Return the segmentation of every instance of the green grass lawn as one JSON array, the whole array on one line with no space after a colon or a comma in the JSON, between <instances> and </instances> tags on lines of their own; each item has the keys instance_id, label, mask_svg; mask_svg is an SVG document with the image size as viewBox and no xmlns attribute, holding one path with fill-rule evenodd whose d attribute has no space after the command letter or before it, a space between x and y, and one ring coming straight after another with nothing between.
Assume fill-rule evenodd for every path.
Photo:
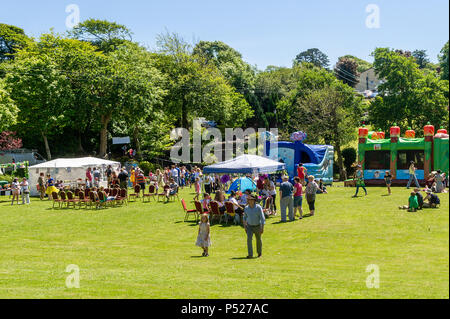
<instances>
[{"instance_id":1,"label":"green grass lawn","mask_svg":"<svg viewBox=\"0 0 450 319\"><path fill-rule=\"evenodd\" d=\"M318 195L316 216L291 223L279 224L279 216L268 220L263 238L263 258L247 260L246 236L242 227L215 225L211 228L213 245L208 258L200 258L201 250L194 245L197 233L197 224L183 222L184 215L180 202L162 203L131 203L127 206L100 210L52 210L50 202L33 199L31 206L11 206L6 197L0 198L0 298L430 298L449 298L449 194L441 194L441 208L413 213L398 210L399 205L407 204L408 192L405 188L393 188L394 195L385 198L385 188L369 188L369 197L351 198L354 188L332 187L329 195ZM80 267L80 289L66 289L66 267L72 263ZM380 272L380 289L366 288L366 267L371 264L379 265ZM181 192L191 208L192 192L188 189Z\"/></svg>"}]
</instances>

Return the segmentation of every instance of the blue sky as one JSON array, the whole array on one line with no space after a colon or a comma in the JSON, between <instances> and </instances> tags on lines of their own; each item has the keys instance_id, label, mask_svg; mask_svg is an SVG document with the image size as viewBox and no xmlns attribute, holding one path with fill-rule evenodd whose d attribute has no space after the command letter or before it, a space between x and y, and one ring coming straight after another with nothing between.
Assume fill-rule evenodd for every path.
<instances>
[{"instance_id":1,"label":"blue sky","mask_svg":"<svg viewBox=\"0 0 450 319\"><path fill-rule=\"evenodd\" d=\"M370 53L377 47L390 47L410 50L425 49L433 62L437 62L437 55L449 37L449 4L447 0L397 0L393 1L377 0L314 0L278 0L239 0L216 1L212 0L174 0L158 1L130 0L126 1L110 0L50 0L34 1L16 0L3 3L0 7L0 22L22 27L28 35L37 36L53 27L56 32L65 32L67 28L65 22L68 15L65 10L67 5L76 4L80 9L80 20L91 18L105 19L123 24L130 28L134 34L134 40L151 48L155 46L155 36L167 29L180 34L187 40L221 40L241 52L246 61L262 70L268 65L291 66L293 58L300 52L316 46L328 55L333 65L339 56L350 54L371 61ZM366 6L370 4L376 4L380 10L380 28L366 28Z\"/></svg>"}]
</instances>

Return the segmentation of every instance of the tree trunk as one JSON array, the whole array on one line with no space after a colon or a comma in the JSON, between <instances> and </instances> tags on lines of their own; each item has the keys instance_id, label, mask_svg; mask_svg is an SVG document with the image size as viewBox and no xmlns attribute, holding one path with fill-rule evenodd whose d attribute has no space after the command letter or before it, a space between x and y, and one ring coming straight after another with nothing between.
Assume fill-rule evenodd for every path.
<instances>
[{"instance_id":1,"label":"tree trunk","mask_svg":"<svg viewBox=\"0 0 450 319\"><path fill-rule=\"evenodd\" d=\"M107 129L110 119L111 119L111 115L102 115L101 118L101 125L102 125L100 133L100 144L99 157L103 158L106 155L107 151L107 133L108 133Z\"/></svg>"},{"instance_id":2,"label":"tree trunk","mask_svg":"<svg viewBox=\"0 0 450 319\"><path fill-rule=\"evenodd\" d=\"M44 141L46 153L47 155L47 160L50 161L52 159L49 145L48 140L46 134L42 131L41 133Z\"/></svg>"},{"instance_id":3,"label":"tree trunk","mask_svg":"<svg viewBox=\"0 0 450 319\"><path fill-rule=\"evenodd\" d=\"M136 148L136 156L139 161L142 161L141 147L139 137L138 127L136 126L135 126L133 131L134 141Z\"/></svg>"},{"instance_id":4,"label":"tree trunk","mask_svg":"<svg viewBox=\"0 0 450 319\"><path fill-rule=\"evenodd\" d=\"M85 152L85 151L82 144L82 135L81 131L78 131L78 152L84 154Z\"/></svg>"}]
</instances>

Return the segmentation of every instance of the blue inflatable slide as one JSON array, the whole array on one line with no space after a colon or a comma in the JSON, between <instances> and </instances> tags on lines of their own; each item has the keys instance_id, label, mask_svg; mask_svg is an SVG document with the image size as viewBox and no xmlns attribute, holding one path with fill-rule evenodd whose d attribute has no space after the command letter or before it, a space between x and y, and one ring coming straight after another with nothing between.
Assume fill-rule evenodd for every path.
<instances>
[{"instance_id":1,"label":"blue inflatable slide","mask_svg":"<svg viewBox=\"0 0 450 319\"><path fill-rule=\"evenodd\" d=\"M265 156L269 157L270 159L285 163L287 172L290 178L293 179L297 174L297 169L299 164L302 163L307 170L308 175L313 175L318 180L322 179L325 185L332 185L333 181L334 146L325 145L308 145L300 141L290 142L276 142L266 141L265 148Z\"/></svg>"}]
</instances>

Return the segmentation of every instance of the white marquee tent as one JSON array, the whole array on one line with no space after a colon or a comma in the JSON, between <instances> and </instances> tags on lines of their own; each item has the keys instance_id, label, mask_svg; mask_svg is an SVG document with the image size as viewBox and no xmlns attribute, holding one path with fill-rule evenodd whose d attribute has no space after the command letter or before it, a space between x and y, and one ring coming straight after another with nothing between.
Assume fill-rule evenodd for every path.
<instances>
[{"instance_id":1,"label":"white marquee tent","mask_svg":"<svg viewBox=\"0 0 450 319\"><path fill-rule=\"evenodd\" d=\"M255 174L274 173L278 171L286 169L286 164L272 160L268 158L255 155L243 155L233 159L208 166L203 168L203 172L207 174L215 173L224 174Z\"/></svg>"},{"instance_id":2,"label":"white marquee tent","mask_svg":"<svg viewBox=\"0 0 450 319\"><path fill-rule=\"evenodd\" d=\"M101 172L103 177L105 176L104 172L110 164L114 170L119 170L121 165L119 162L112 161L91 157L86 157L82 158L62 158L42 163L29 167L29 176L30 194L33 196L39 195L36 187L40 173L44 173L45 175L50 174L54 180L75 181L81 178L84 182L87 168L90 167L92 168L97 167Z\"/></svg>"}]
</instances>

